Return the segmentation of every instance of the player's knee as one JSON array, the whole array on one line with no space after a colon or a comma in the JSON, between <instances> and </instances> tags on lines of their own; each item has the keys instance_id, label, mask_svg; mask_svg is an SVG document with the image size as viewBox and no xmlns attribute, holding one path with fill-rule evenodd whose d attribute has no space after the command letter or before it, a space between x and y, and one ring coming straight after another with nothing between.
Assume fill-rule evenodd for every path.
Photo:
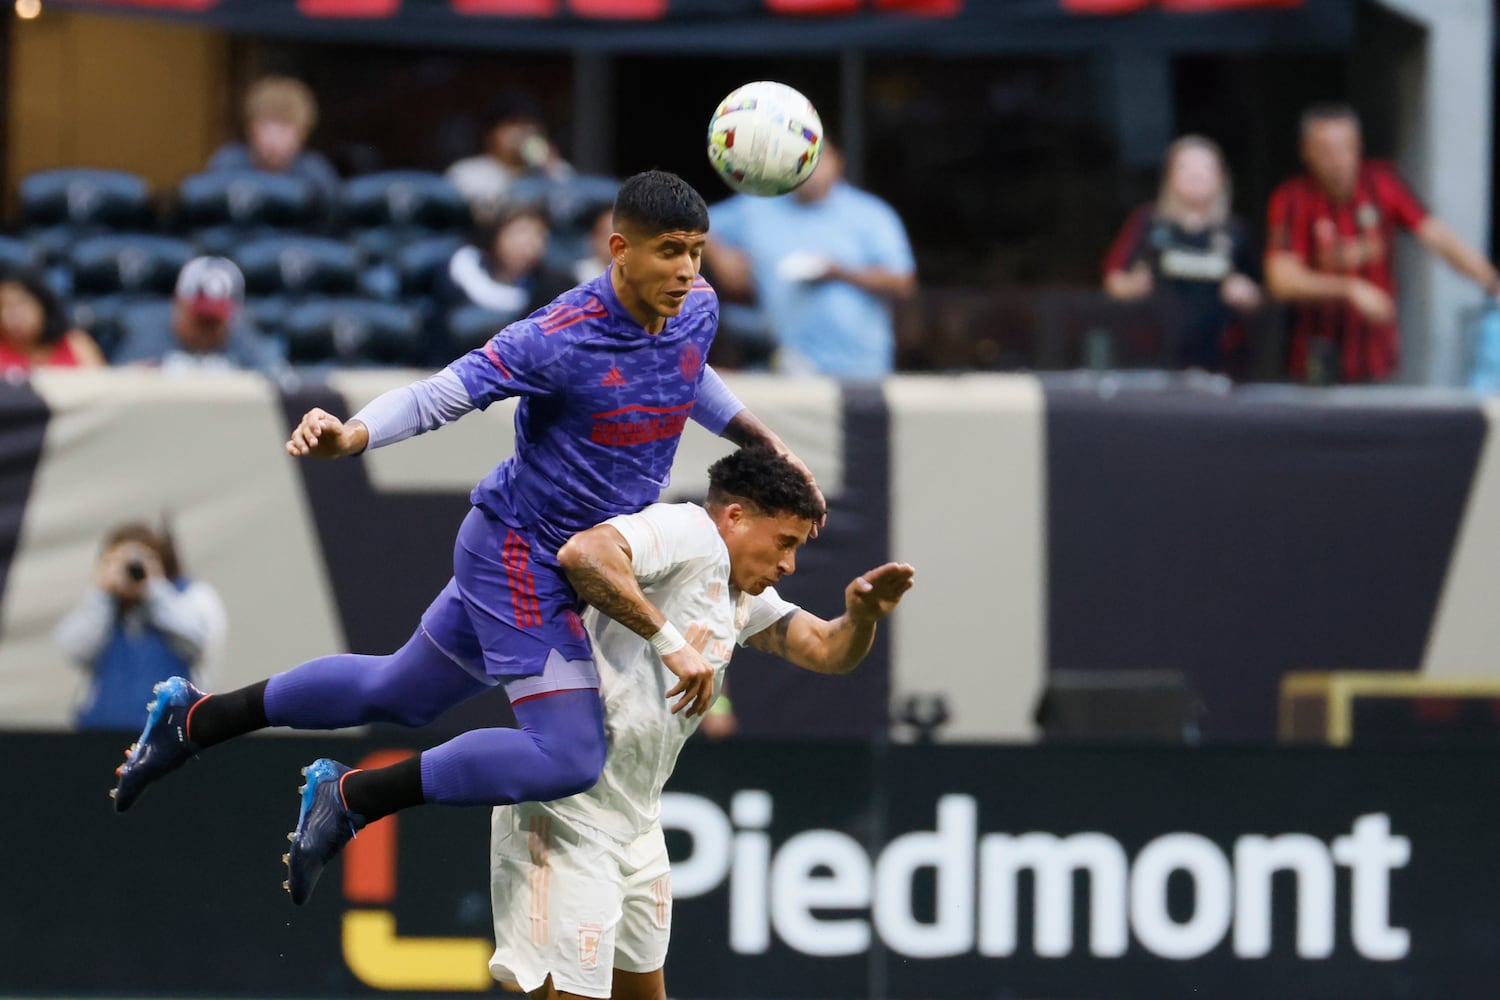
<instances>
[{"instance_id":1,"label":"player's knee","mask_svg":"<svg viewBox=\"0 0 1500 1000\"><path fill-rule=\"evenodd\" d=\"M360 682L363 698L371 721L392 723L408 727L419 727L434 721L441 713L445 706L431 703L432 699L413 689L411 685L401 683L399 671L395 667L394 657L382 657L386 661L364 672Z\"/></svg>"}]
</instances>

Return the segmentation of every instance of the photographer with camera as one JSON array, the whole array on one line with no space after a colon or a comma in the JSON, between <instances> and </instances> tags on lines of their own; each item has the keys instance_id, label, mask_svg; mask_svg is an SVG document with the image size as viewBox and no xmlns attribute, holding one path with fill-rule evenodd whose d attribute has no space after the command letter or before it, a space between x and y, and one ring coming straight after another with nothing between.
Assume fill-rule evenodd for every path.
<instances>
[{"instance_id":1,"label":"photographer with camera","mask_svg":"<svg viewBox=\"0 0 1500 1000\"><path fill-rule=\"evenodd\" d=\"M211 585L184 576L169 532L136 522L119 525L108 533L95 569L94 584L77 607L58 624L54 639L89 675L89 688L77 712L76 725L81 729L134 730L139 726L142 707L150 701L155 683L179 675L207 688L204 674L223 642L227 619L221 601Z\"/></svg>"}]
</instances>

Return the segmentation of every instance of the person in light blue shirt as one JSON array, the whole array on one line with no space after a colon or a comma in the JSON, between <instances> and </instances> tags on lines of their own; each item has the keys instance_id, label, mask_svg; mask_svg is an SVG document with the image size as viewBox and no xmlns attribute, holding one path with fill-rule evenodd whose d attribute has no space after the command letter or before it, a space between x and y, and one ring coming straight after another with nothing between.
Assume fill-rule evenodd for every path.
<instances>
[{"instance_id":1,"label":"person in light blue shirt","mask_svg":"<svg viewBox=\"0 0 1500 1000\"><path fill-rule=\"evenodd\" d=\"M774 366L781 371L853 378L882 376L892 371L894 351L893 300L910 296L916 289L913 256L905 230L895 211L882 200L843 181L843 156L828 143L813 174L794 193L774 198L738 195L711 208L712 227L706 257L722 295L756 302L765 315L778 343Z\"/></svg>"}]
</instances>

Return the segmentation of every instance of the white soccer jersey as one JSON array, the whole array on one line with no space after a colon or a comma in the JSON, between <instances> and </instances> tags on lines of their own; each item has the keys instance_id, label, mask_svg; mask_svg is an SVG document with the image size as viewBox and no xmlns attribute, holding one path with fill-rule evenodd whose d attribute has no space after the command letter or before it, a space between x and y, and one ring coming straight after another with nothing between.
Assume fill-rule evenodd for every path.
<instances>
[{"instance_id":1,"label":"white soccer jersey","mask_svg":"<svg viewBox=\"0 0 1500 1000\"><path fill-rule=\"evenodd\" d=\"M701 716L673 715L665 693L678 682L652 646L639 635L591 608L583 618L593 642L610 750L601 777L591 790L547 805L560 816L627 842L649 830L659 820L661 791L684 744L699 724ZM647 596L716 669L715 692L720 691L733 648L797 609L770 588L755 597L731 589L728 552L709 514L697 504L655 504L638 513L606 520L624 536L632 551L632 569Z\"/></svg>"}]
</instances>

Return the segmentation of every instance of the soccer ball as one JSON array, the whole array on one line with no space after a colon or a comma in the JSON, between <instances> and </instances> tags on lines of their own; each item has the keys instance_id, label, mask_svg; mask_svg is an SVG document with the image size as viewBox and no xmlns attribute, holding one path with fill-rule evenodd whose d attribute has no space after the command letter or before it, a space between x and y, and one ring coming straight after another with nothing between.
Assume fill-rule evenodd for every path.
<instances>
[{"instance_id":1,"label":"soccer ball","mask_svg":"<svg viewBox=\"0 0 1500 1000\"><path fill-rule=\"evenodd\" d=\"M708 126L708 157L725 183L737 192L762 196L777 196L792 191L810 176L819 160L823 139L822 121L812 103L797 90L777 82L763 81L746 84L733 91L720 103Z\"/></svg>"}]
</instances>

